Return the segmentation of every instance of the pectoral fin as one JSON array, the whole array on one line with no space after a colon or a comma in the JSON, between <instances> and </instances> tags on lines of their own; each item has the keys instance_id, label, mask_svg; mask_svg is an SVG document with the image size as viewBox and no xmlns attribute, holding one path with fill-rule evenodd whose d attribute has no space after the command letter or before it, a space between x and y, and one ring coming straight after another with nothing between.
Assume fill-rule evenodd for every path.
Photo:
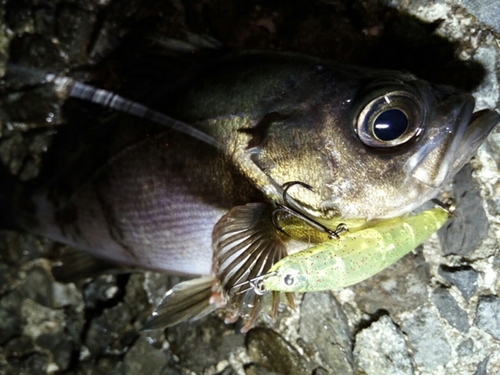
<instances>
[{"instance_id":1,"label":"pectoral fin","mask_svg":"<svg viewBox=\"0 0 500 375\"><path fill-rule=\"evenodd\" d=\"M248 281L265 274L274 264L287 255L287 250L285 242L287 238L279 230L274 227L272 220L273 206L259 203L251 203L246 205L235 207L219 220L213 231L214 263L214 272L219 283L220 293L227 302L228 315L225 321L230 322L241 316L245 323L240 331L245 332L252 327L262 307L269 307L274 319L279 301L279 293L268 295L261 295L248 285Z\"/></svg>"},{"instance_id":2,"label":"pectoral fin","mask_svg":"<svg viewBox=\"0 0 500 375\"><path fill-rule=\"evenodd\" d=\"M241 315L245 322L241 331L245 332L251 328L263 305L270 305L272 313L275 313L279 302L279 293L265 296L255 293L248 285L238 286L237 285L264 274L277 262L287 255L285 243L286 237L275 228L272 222L273 207L260 203L251 203L246 205L234 207L218 221L213 230L213 242L214 254L213 277L203 277L180 283L170 290L156 308L143 330L163 329L186 320L197 320L219 308L226 308L226 323L232 323Z\"/></svg>"},{"instance_id":3,"label":"pectoral fin","mask_svg":"<svg viewBox=\"0 0 500 375\"><path fill-rule=\"evenodd\" d=\"M246 205L235 207L222 217L216 225L213 232L214 264L214 271L224 292L231 294L237 294L240 288L233 288L238 284L266 273L271 266L287 255L284 236L275 228L272 222L273 207L260 203L251 203Z\"/></svg>"}]
</instances>

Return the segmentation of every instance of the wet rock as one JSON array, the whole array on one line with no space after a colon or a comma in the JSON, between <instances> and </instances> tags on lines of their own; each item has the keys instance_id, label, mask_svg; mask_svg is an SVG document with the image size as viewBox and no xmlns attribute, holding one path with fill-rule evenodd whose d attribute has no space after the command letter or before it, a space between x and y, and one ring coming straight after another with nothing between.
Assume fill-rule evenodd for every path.
<instances>
[{"instance_id":1,"label":"wet rock","mask_svg":"<svg viewBox=\"0 0 500 375\"><path fill-rule=\"evenodd\" d=\"M438 288L433 291L431 299L438 309L440 316L448 322L448 323L461 332L468 332L470 327L467 314L464 310L459 307L457 302L449 292L446 288Z\"/></svg>"},{"instance_id":2,"label":"wet rock","mask_svg":"<svg viewBox=\"0 0 500 375\"><path fill-rule=\"evenodd\" d=\"M208 0L201 2L153 0L147 2L136 0L22 0L7 0L0 4L0 72L8 61L69 75L109 88L121 87L123 80L113 61L114 46L148 45L153 40L171 36L184 38L183 30L214 36L230 47L289 50L363 65L403 69L437 82L444 82L473 91L480 106L497 107L497 36L478 24L468 11L497 29L498 10L492 1L457 0L419 1L384 0L385 8L379 0L270 2L258 1L253 3L228 0ZM0 374L5 375L34 374L50 372L87 375L120 375L136 371L166 374L254 375L277 374L260 363L251 362L244 336L214 317L171 329L146 336L136 333L142 321L169 286L167 276L149 272L145 275L92 277L92 281L69 284L52 281L46 267L34 261L54 246L52 242L33 235L0 232ZM492 296L482 297L475 313L476 303L466 304L468 317L476 316L475 325L489 333L478 339L472 331L466 337L441 320L461 315L448 294L430 294L436 308L418 308L429 303L428 291L436 287L430 273L442 258L429 259L431 268L418 251L377 276L348 290L352 298L339 304L321 294L315 302L314 293L307 295L300 316L289 314L301 324L299 334L292 330L285 333L262 319L267 334L254 336L252 341L253 355L261 361L279 366L282 360L299 361L298 369L310 374L350 373L352 365L363 363L367 372L371 369L369 359L370 337L377 334L380 347L392 341L399 348L401 335L388 318L382 317L357 334L355 357L349 352L353 343L347 321L355 328L361 320L387 313L406 331L409 349L399 352L410 356L416 372L437 374L453 371L454 375L494 373L498 362L498 285L490 284ZM63 107L49 85L40 85L40 78L17 77L12 84L3 80L0 90L0 161L23 179L28 180L36 175L43 156L69 107ZM448 235L446 254L468 255L483 240L485 228L476 186L465 176L463 182L456 183L466 216ZM498 170L490 169L482 162L490 156L498 166L498 140L492 137L482 152L487 156L473 161L475 178L481 183L482 195L488 199L491 233L498 233L499 198ZM454 268L441 267L439 273L469 301L482 281L475 270L488 269L495 278L499 265L478 258L469 266ZM144 65L154 79L155 69L148 60ZM449 345L455 349L457 355L450 360ZM126 62L133 64L135 56L127 56ZM463 316L456 324L464 330ZM429 24L409 15L427 18ZM471 257L459 259L465 265ZM144 94L134 92L133 98ZM390 364L378 358L388 368Z\"/></svg>"},{"instance_id":3,"label":"wet rock","mask_svg":"<svg viewBox=\"0 0 500 375\"><path fill-rule=\"evenodd\" d=\"M106 306L109 304L113 304L113 300L121 290L118 285L117 276L113 275L100 275L84 286L83 293L86 308L91 309L98 309L99 306Z\"/></svg>"},{"instance_id":4,"label":"wet rock","mask_svg":"<svg viewBox=\"0 0 500 375\"><path fill-rule=\"evenodd\" d=\"M14 272L12 272L12 267L8 264L4 263L0 263L0 294L2 294L6 292L6 290L5 290L9 284L10 279L15 277Z\"/></svg>"},{"instance_id":5,"label":"wet rock","mask_svg":"<svg viewBox=\"0 0 500 375\"><path fill-rule=\"evenodd\" d=\"M147 338L145 336L141 335L126 354L124 360L125 370L127 374L142 374L157 375L164 374L163 370L167 367L172 360L170 356L166 355L163 351L153 348L148 342ZM142 360L147 357L147 361Z\"/></svg>"},{"instance_id":6,"label":"wet rock","mask_svg":"<svg viewBox=\"0 0 500 375\"><path fill-rule=\"evenodd\" d=\"M148 297L146 292L143 287L144 283L145 275L141 273L139 274L132 274L128 280L125 292L124 303L130 306L132 315L137 315L144 311L148 311L148 307L152 306L148 303ZM141 323L144 324L150 313L146 314L145 313Z\"/></svg>"},{"instance_id":7,"label":"wet rock","mask_svg":"<svg viewBox=\"0 0 500 375\"><path fill-rule=\"evenodd\" d=\"M132 343L138 334L132 326L132 317L130 313L130 307L121 303L116 306L104 310L101 315L93 319L88 330L85 343L89 350L93 355L100 356L107 354L120 355L124 354L128 348Z\"/></svg>"},{"instance_id":8,"label":"wet rock","mask_svg":"<svg viewBox=\"0 0 500 375\"><path fill-rule=\"evenodd\" d=\"M329 367L329 371L345 374L350 374L353 372L352 365L353 361L352 354L352 335L348 325L347 318L340 305L330 292L319 292L315 293L305 293L301 307L301 317L300 321L299 332L302 338L313 350L313 352L318 352L324 364Z\"/></svg>"},{"instance_id":9,"label":"wet rock","mask_svg":"<svg viewBox=\"0 0 500 375\"><path fill-rule=\"evenodd\" d=\"M354 298L360 310L370 315L374 315L380 310L384 310L388 311L392 314L415 310L422 305L422 301L427 301L427 284L430 277L429 272L429 267L420 251L416 254L410 253L399 261L395 265L388 268L366 281L353 286Z\"/></svg>"},{"instance_id":10,"label":"wet rock","mask_svg":"<svg viewBox=\"0 0 500 375\"><path fill-rule=\"evenodd\" d=\"M401 325L403 332L407 335L409 345L414 354L414 359L419 369L423 372L430 372L434 370L439 366L444 365L448 362L451 357L451 347L446 338L444 329L437 314L433 310L428 307L422 307L416 310L408 319L403 320Z\"/></svg>"},{"instance_id":11,"label":"wet rock","mask_svg":"<svg viewBox=\"0 0 500 375\"><path fill-rule=\"evenodd\" d=\"M479 299L476 312L476 317L474 323L479 328L484 330L490 334L499 341L500 339L500 297L492 295L488 295L486 296L481 296Z\"/></svg>"},{"instance_id":12,"label":"wet rock","mask_svg":"<svg viewBox=\"0 0 500 375\"><path fill-rule=\"evenodd\" d=\"M18 291L14 291L3 297L0 301L0 345L2 345L12 338L21 334L21 318L19 313L23 299L22 294Z\"/></svg>"},{"instance_id":13,"label":"wet rock","mask_svg":"<svg viewBox=\"0 0 500 375\"><path fill-rule=\"evenodd\" d=\"M489 228L489 222L482 205L482 199L479 191L471 175L472 170L469 163L453 178L453 196L456 201L456 209L453 216L445 226L437 232L441 242L443 254L448 255L454 254L464 256L474 251L482 242L487 237Z\"/></svg>"},{"instance_id":14,"label":"wet rock","mask_svg":"<svg viewBox=\"0 0 500 375\"><path fill-rule=\"evenodd\" d=\"M125 366L123 360L119 357L105 357L103 358L98 358L94 363L90 363L82 362L78 369L78 374L91 375L125 375ZM146 361L148 359L143 359Z\"/></svg>"},{"instance_id":15,"label":"wet rock","mask_svg":"<svg viewBox=\"0 0 500 375\"><path fill-rule=\"evenodd\" d=\"M25 296L25 297L29 298L35 302L44 306L49 307L53 307L53 286L52 284L53 280L51 276L47 270L41 267L34 267L29 270L26 276L22 290Z\"/></svg>"},{"instance_id":16,"label":"wet rock","mask_svg":"<svg viewBox=\"0 0 500 375\"><path fill-rule=\"evenodd\" d=\"M463 357L471 355L473 352L474 347L474 343L472 339L469 338L459 344L456 350L458 355Z\"/></svg>"},{"instance_id":17,"label":"wet rock","mask_svg":"<svg viewBox=\"0 0 500 375\"><path fill-rule=\"evenodd\" d=\"M37 259L46 255L53 244L50 240L29 234L23 234L15 232L0 232L0 259L8 263L17 265L26 263L33 260Z\"/></svg>"},{"instance_id":18,"label":"wet rock","mask_svg":"<svg viewBox=\"0 0 500 375\"><path fill-rule=\"evenodd\" d=\"M61 332L50 333L42 334L36 338L36 343L38 346L47 350L52 354L52 359L55 363L60 371L65 371L68 367L72 358L74 348L72 340L65 333Z\"/></svg>"},{"instance_id":19,"label":"wet rock","mask_svg":"<svg viewBox=\"0 0 500 375\"><path fill-rule=\"evenodd\" d=\"M320 368L316 368L313 372L312 375L328 375L328 371L326 369L319 367Z\"/></svg>"},{"instance_id":20,"label":"wet rock","mask_svg":"<svg viewBox=\"0 0 500 375\"><path fill-rule=\"evenodd\" d=\"M41 305L29 299L23 299L20 310L22 319L25 323L23 327L23 333L33 339L37 339L41 334L52 334L60 332L64 329L65 321L64 310L54 310Z\"/></svg>"},{"instance_id":21,"label":"wet rock","mask_svg":"<svg viewBox=\"0 0 500 375\"><path fill-rule=\"evenodd\" d=\"M49 364L49 358L47 354L36 352L25 353L19 357L13 356L9 357L9 364L17 369L19 375L23 374L30 375L46 375Z\"/></svg>"},{"instance_id":22,"label":"wet rock","mask_svg":"<svg viewBox=\"0 0 500 375\"><path fill-rule=\"evenodd\" d=\"M81 294L73 283L67 284L56 282L52 283L53 288L54 308L71 307L78 311L82 311L84 307L83 299Z\"/></svg>"},{"instance_id":23,"label":"wet rock","mask_svg":"<svg viewBox=\"0 0 500 375\"><path fill-rule=\"evenodd\" d=\"M485 358L478 364L477 369L474 375L488 375L488 373L487 368L490 357L489 356Z\"/></svg>"},{"instance_id":24,"label":"wet rock","mask_svg":"<svg viewBox=\"0 0 500 375\"><path fill-rule=\"evenodd\" d=\"M356 335L354 353L354 357L357 365L368 375L376 375L380 374L391 375L396 374L401 375L414 373L411 361L404 338L401 332L393 322L389 316L382 316L379 320L372 323L369 327L364 329Z\"/></svg>"},{"instance_id":25,"label":"wet rock","mask_svg":"<svg viewBox=\"0 0 500 375\"><path fill-rule=\"evenodd\" d=\"M471 267L454 267L440 266L438 271L440 275L444 277L449 284L456 286L466 300L469 301L472 296L473 296L477 289L477 283L478 275L476 271Z\"/></svg>"},{"instance_id":26,"label":"wet rock","mask_svg":"<svg viewBox=\"0 0 500 375\"><path fill-rule=\"evenodd\" d=\"M43 353L34 345L34 341L30 338L26 336L22 336L9 341L4 348L6 359L10 366L16 368L19 372L19 374L47 374L50 365L51 365L49 356L47 353ZM1 366L0 370L3 370Z\"/></svg>"},{"instance_id":27,"label":"wet rock","mask_svg":"<svg viewBox=\"0 0 500 375\"><path fill-rule=\"evenodd\" d=\"M268 374L277 374L304 375L312 373L311 365L307 361L295 348L280 335L273 330L262 328L255 328L248 332L246 342L249 357L255 362L266 369Z\"/></svg>"},{"instance_id":28,"label":"wet rock","mask_svg":"<svg viewBox=\"0 0 500 375\"><path fill-rule=\"evenodd\" d=\"M0 348L0 367L5 375L19 375L19 370L18 368L13 366L9 363L8 362L3 352L3 348Z\"/></svg>"},{"instance_id":29,"label":"wet rock","mask_svg":"<svg viewBox=\"0 0 500 375\"><path fill-rule=\"evenodd\" d=\"M482 22L493 28L498 32L500 32L500 26L498 22L498 18L500 14L500 2L493 0L460 0L459 3L463 6L472 14L476 17Z\"/></svg>"},{"instance_id":30,"label":"wet rock","mask_svg":"<svg viewBox=\"0 0 500 375\"><path fill-rule=\"evenodd\" d=\"M57 9L57 21L56 29L58 32L59 40L62 49L70 52L66 57L71 64L78 64L86 63L87 53L91 36L96 19L96 15L89 10L83 9L82 4L79 7L72 4L64 4Z\"/></svg>"},{"instance_id":31,"label":"wet rock","mask_svg":"<svg viewBox=\"0 0 500 375\"><path fill-rule=\"evenodd\" d=\"M264 366L257 364L250 364L245 370L245 375L281 375L283 374L272 371L267 370Z\"/></svg>"},{"instance_id":32,"label":"wet rock","mask_svg":"<svg viewBox=\"0 0 500 375\"><path fill-rule=\"evenodd\" d=\"M199 321L182 323L167 330L167 340L170 346L170 351L182 362L184 367L196 373L200 373L206 368L216 365L223 360L228 358L236 350L244 345L245 336L235 331L234 327L226 324L219 318L215 316L210 316Z\"/></svg>"},{"instance_id":33,"label":"wet rock","mask_svg":"<svg viewBox=\"0 0 500 375\"><path fill-rule=\"evenodd\" d=\"M143 286L148 298L149 303L153 306L156 306L162 299L167 291L174 285L181 280L176 280L173 282L170 281L173 279L179 279L178 277L174 277L159 273L153 272L145 272L144 277Z\"/></svg>"}]
</instances>

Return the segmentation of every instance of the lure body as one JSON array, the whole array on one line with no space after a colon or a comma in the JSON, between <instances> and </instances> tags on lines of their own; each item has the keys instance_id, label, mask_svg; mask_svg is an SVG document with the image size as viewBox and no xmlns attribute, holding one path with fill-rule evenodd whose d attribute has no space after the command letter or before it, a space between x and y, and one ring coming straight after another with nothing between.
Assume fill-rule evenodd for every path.
<instances>
[{"instance_id":1,"label":"lure body","mask_svg":"<svg viewBox=\"0 0 500 375\"><path fill-rule=\"evenodd\" d=\"M349 286L362 281L376 274L395 262L428 239L434 233L449 219L449 213L441 208L435 208L412 216L383 221L369 228L355 232L341 235L340 239L335 239L323 242L309 249L291 255L277 262L269 271L270 276L264 278L264 289L271 291L296 292L305 292L337 289Z\"/></svg>"}]
</instances>

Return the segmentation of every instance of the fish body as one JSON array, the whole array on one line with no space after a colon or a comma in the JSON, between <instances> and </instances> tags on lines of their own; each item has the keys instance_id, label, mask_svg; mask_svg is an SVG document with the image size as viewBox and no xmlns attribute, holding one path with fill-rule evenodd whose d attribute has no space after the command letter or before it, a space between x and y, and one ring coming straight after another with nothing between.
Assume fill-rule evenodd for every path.
<instances>
[{"instance_id":1,"label":"fish body","mask_svg":"<svg viewBox=\"0 0 500 375\"><path fill-rule=\"evenodd\" d=\"M365 229L343 235L339 238L323 242L306 250L290 255L276 263L268 272L268 276L263 278L264 289L270 291L295 292L305 292L340 289L360 282L374 275L392 264L424 242L445 224L451 214L440 207L411 216L386 220Z\"/></svg>"},{"instance_id":2,"label":"fish body","mask_svg":"<svg viewBox=\"0 0 500 375\"><path fill-rule=\"evenodd\" d=\"M83 112L69 110L66 129L68 143L60 142L66 154L56 151L39 179L20 187L14 195L10 211L22 228L88 251L95 255L126 265L184 275L213 275L212 290L205 279L193 289L205 297L214 291L222 296L220 306L233 305L237 315L244 296L229 298L229 292L235 285L263 274L281 259L307 245L295 247L293 239L303 232L300 225L284 234L273 221L275 208L290 206L294 213L318 223L344 222L362 223L404 215L434 196L439 190L472 156L481 142L500 120L495 111L482 111L473 115L474 98L449 87L432 85L405 73L364 69L291 53L245 52L219 58L186 74L177 85L155 89L140 101L153 110L206 135L211 142L123 115L106 116L97 120ZM159 306L159 312L171 302L190 298L189 289L180 287ZM187 313L177 315L176 321L211 311L194 303L190 311L185 304L177 305ZM311 188L295 187L285 190L283 186L296 180ZM173 324L171 320L159 319L152 328ZM69 100L68 109L75 109L75 103Z\"/></svg>"},{"instance_id":3,"label":"fish body","mask_svg":"<svg viewBox=\"0 0 500 375\"><path fill-rule=\"evenodd\" d=\"M174 131L145 131L134 121L130 124L120 118L116 123L109 125L110 136L100 140L113 151L100 154L99 147L92 142L93 135L83 139L78 132L69 134L85 145L82 151L83 155L59 170L52 179L45 177L54 171L53 162L41 177L49 183L40 186L37 181L25 185L16 197L17 219L25 229L90 252L95 255L128 266L162 271L173 274L188 275L210 275L212 268L212 232L216 223L231 207L245 203L249 200L257 201L262 200L260 193L232 168L226 164L218 151L211 146L193 139L186 146L184 136ZM64 134L60 134L66 142L68 137Z\"/></svg>"}]
</instances>

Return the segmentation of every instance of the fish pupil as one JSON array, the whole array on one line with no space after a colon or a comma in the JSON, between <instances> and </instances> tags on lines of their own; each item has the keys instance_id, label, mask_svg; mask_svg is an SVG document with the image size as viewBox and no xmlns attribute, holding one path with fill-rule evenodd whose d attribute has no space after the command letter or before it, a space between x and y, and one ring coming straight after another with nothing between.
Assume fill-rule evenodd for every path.
<instances>
[{"instance_id":1,"label":"fish pupil","mask_svg":"<svg viewBox=\"0 0 500 375\"><path fill-rule=\"evenodd\" d=\"M289 286L293 284L294 282L294 277L291 275L289 274L284 277L284 283Z\"/></svg>"},{"instance_id":2,"label":"fish pupil","mask_svg":"<svg viewBox=\"0 0 500 375\"><path fill-rule=\"evenodd\" d=\"M374 121L373 130L374 135L379 139L383 141L392 141L397 139L405 133L408 127L408 118L406 114L401 110L397 109L389 109L380 114Z\"/></svg>"}]
</instances>

